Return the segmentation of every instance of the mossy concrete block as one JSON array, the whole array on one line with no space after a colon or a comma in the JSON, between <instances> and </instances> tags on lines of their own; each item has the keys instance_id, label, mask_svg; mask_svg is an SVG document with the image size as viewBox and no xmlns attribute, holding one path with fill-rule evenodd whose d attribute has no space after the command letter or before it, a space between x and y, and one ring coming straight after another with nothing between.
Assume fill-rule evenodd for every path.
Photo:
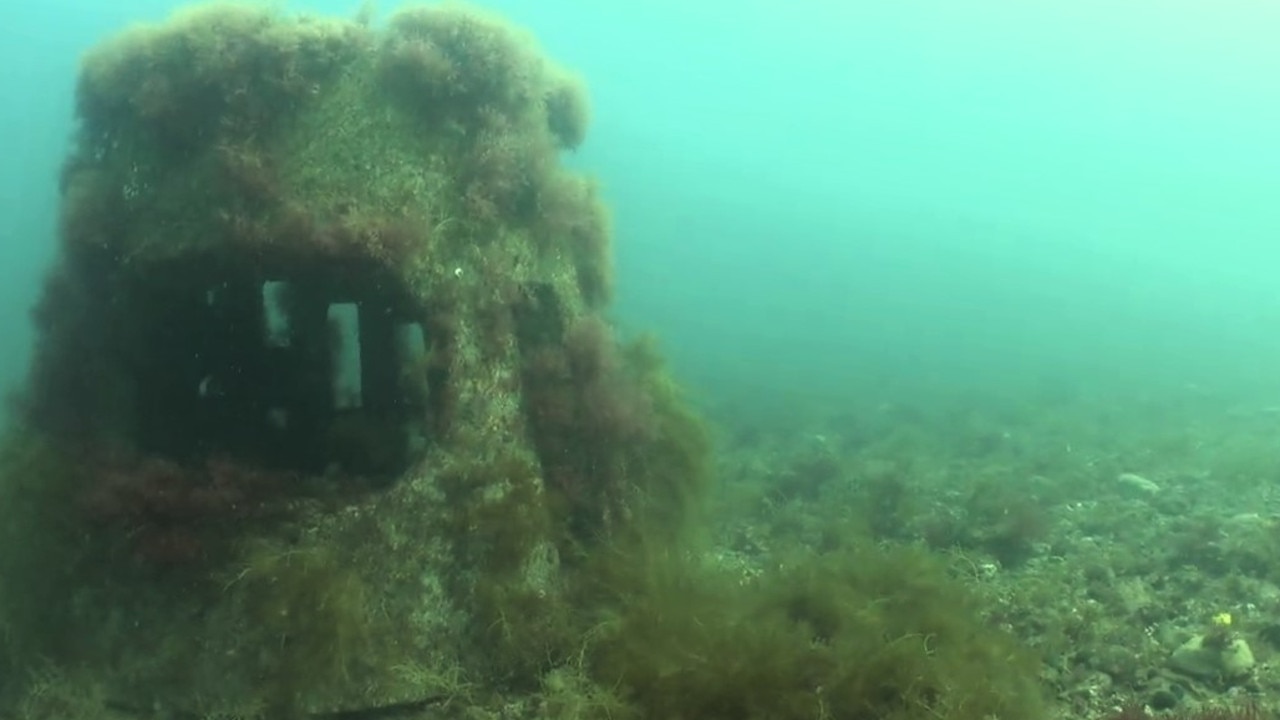
<instances>
[{"instance_id":1,"label":"mossy concrete block","mask_svg":"<svg viewBox=\"0 0 1280 720\"><path fill-rule=\"evenodd\" d=\"M606 317L612 286L609 218L593 180L560 162L585 136L589 114L581 82L500 17L457 3L402 8L383 23L296 15L252 5L214 3L112 37L85 55L77 88L77 135L63 169L57 257L37 313L38 342L23 406L25 422L5 446L50 448L33 468L27 451L0 456L0 526L18 529L13 545L40 550L0 559L0 619L25 657L68 658L112 695L203 716L256 696L275 717L431 695L423 676L526 681L580 649L563 555L599 545L645 514L675 519L703 483L709 448L706 432L647 345L620 343Z\"/></svg>"}]
</instances>

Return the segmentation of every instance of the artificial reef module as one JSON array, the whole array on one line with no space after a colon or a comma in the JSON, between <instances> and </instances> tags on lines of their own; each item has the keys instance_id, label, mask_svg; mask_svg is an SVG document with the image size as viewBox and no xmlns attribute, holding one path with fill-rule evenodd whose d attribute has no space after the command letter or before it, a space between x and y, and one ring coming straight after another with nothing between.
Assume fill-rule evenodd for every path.
<instances>
[{"instance_id":1,"label":"artificial reef module","mask_svg":"<svg viewBox=\"0 0 1280 720\"><path fill-rule=\"evenodd\" d=\"M207 5L118 34L85 55L76 91L78 129L62 175L59 254L36 312L38 347L3 458L4 534L13 552L0 561L0 603L10 624L4 694L31 692L25 666L38 656L88 696L122 707L296 715L314 711L420 702L464 676L517 683L569 655L567 586L576 553L633 522L646 504L672 512L706 462L706 437L645 344L619 345L604 315L611 293L609 221L592 180L562 167L561 155L583 141L589 111L581 82L503 21L471 8L448 4L406 8L382 23L294 16L250 6Z\"/></svg>"}]
</instances>

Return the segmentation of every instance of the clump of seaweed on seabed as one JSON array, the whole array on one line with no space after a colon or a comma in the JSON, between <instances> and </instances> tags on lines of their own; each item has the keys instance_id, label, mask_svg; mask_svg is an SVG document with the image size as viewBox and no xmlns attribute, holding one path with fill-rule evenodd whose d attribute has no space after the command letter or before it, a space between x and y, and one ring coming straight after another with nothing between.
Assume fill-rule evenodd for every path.
<instances>
[{"instance_id":1,"label":"clump of seaweed on seabed","mask_svg":"<svg viewBox=\"0 0 1280 720\"><path fill-rule=\"evenodd\" d=\"M705 719L867 717L909 720L944 717L954 720L1043 717L1033 659L1011 636L984 625L975 603L938 559L915 547L884 547L862 540L822 555L803 548L777 557L773 569L751 579L706 559L706 555L667 548L644 552L622 548L597 566L603 594L614 598L583 651L583 669L598 685L609 688L640 717Z\"/></svg>"}]
</instances>

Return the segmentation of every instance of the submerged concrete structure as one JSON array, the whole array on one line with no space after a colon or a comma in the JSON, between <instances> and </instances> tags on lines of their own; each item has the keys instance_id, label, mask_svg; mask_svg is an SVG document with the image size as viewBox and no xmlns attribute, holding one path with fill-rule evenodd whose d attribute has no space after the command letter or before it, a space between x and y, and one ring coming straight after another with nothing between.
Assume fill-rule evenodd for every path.
<instances>
[{"instance_id":1,"label":"submerged concrete structure","mask_svg":"<svg viewBox=\"0 0 1280 720\"><path fill-rule=\"evenodd\" d=\"M0 473L4 541L23 550L0 559L0 608L8 628L1 698L33 715L92 716L91 709L290 718L348 708L412 708L488 684L520 688L579 651L573 579L585 551L649 517L672 523L705 475L707 437L644 343L619 347L604 315L611 293L609 221L592 180L562 168L560 154L579 145L587 129L587 106L582 84L503 20L449 3L401 10L384 23L297 17L246 6L208 5L120 34L86 54L77 90L78 136L63 173L59 258L36 314L40 342L21 405L23 423L5 440Z\"/></svg>"}]
</instances>

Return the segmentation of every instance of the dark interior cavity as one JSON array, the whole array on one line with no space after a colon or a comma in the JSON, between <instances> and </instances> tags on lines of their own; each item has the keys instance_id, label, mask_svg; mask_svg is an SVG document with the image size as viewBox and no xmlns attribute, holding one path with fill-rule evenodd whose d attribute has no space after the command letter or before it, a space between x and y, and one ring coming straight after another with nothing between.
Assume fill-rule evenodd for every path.
<instances>
[{"instance_id":1,"label":"dark interior cavity","mask_svg":"<svg viewBox=\"0 0 1280 720\"><path fill-rule=\"evenodd\" d=\"M311 474L330 473L389 479L401 474L428 439L425 418L435 376L427 371L432 339L424 334L424 311L394 275L375 263L348 258L340 262L284 262L248 267L216 262L176 264L131 285L131 313L135 337L127 367L137 400L134 442L139 452L191 464L222 455L270 470Z\"/></svg>"}]
</instances>

